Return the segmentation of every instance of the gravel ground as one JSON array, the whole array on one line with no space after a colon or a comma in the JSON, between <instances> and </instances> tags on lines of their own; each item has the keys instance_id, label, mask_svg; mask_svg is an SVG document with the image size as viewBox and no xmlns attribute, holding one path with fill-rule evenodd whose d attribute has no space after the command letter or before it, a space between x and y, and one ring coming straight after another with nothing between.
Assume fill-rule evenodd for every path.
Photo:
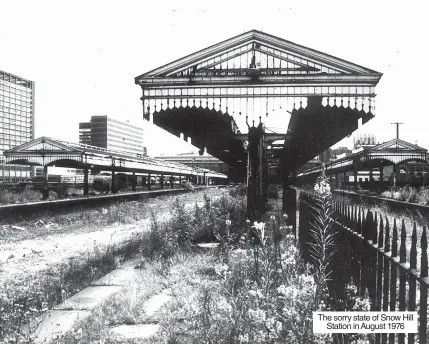
<instances>
[{"instance_id":1,"label":"gravel ground","mask_svg":"<svg viewBox=\"0 0 429 345\"><path fill-rule=\"evenodd\" d=\"M122 243L134 235L145 231L150 224L149 216L143 219L125 224L118 223L107 226L82 226L82 223L76 222L76 224L71 223L61 228L55 225L37 228L38 237L26 230L15 229L11 232L3 231L0 241L0 286L12 286L20 282L25 282L42 275L44 270L68 261L73 258L78 258L90 254L97 248L110 245L114 245ZM170 218L170 202L177 197L159 197L140 202L147 215L151 211L161 218ZM199 191L178 196L189 208L197 203L202 206L204 193L213 198L219 197L226 190L217 188L206 191ZM18 240L12 238L13 231L17 233L22 232ZM99 209L93 212L100 212Z\"/></svg>"}]
</instances>

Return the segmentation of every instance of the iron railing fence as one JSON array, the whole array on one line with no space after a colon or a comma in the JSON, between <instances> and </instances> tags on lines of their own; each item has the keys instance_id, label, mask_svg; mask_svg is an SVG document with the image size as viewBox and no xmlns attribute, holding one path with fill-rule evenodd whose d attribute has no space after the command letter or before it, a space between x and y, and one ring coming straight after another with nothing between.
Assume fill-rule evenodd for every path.
<instances>
[{"instance_id":1,"label":"iron railing fence","mask_svg":"<svg viewBox=\"0 0 429 345\"><path fill-rule=\"evenodd\" d=\"M386 217L364 208L349 204L342 200L334 200L332 205L334 226L337 230L336 241L338 249L333 261L333 275L329 286L334 295L338 298L344 298L346 284L352 280L357 287L360 295L369 297L372 311L418 311L419 316L418 325L418 334L393 333L389 334L373 334L373 343L413 343L418 342L422 344L427 343L427 321L429 280L428 275L428 263L426 227L422 227L420 239L420 247L418 246L417 227L415 221L412 229L407 229L404 220L401 221L400 230L395 218L392 226ZM299 204L299 242L304 259L309 260L308 249L313 240L310 231L310 223L313 216L312 209L317 207L313 192L300 191Z\"/></svg>"}]
</instances>

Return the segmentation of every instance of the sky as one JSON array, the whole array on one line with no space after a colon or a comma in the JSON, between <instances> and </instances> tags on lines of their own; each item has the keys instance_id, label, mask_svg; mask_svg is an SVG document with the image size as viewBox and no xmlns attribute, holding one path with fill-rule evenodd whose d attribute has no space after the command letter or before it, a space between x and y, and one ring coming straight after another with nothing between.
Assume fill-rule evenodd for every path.
<instances>
[{"instance_id":1,"label":"sky","mask_svg":"<svg viewBox=\"0 0 429 345\"><path fill-rule=\"evenodd\" d=\"M78 142L78 123L89 120L91 115L108 115L117 119L137 123L142 120L141 88L134 83L134 77L179 58L249 30L256 29L384 73L376 89L376 117L361 128L358 132L375 133L378 142L394 139L397 129L391 122L403 122L400 128L400 138L429 149L428 120L427 108L423 106L427 97L429 68L421 67L428 61L427 34L429 30L428 12L429 2L425 1L273 1L254 2L250 1L122 1L0 0L0 69L36 82L36 107L35 130L36 137L47 136ZM150 155L171 154L190 151L191 147L178 139L172 139L162 130L145 124L145 143ZM351 146L351 137L335 146Z\"/></svg>"}]
</instances>

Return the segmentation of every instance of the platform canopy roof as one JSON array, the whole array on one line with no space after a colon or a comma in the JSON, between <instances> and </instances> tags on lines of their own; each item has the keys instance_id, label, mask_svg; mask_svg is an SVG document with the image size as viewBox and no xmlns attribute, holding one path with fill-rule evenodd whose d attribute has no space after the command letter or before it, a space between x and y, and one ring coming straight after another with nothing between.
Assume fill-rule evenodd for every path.
<instances>
[{"instance_id":1,"label":"platform canopy roof","mask_svg":"<svg viewBox=\"0 0 429 345\"><path fill-rule=\"evenodd\" d=\"M246 82L251 85L264 83L273 84L286 81L298 84L304 81L308 84L314 82L322 83L327 81L331 82L334 74L338 82L350 82L355 83L359 81L376 85L382 74L375 71L333 56L286 40L257 30L251 30L196 52L135 77L135 83L143 86L194 85L205 85L209 83L213 85L241 85ZM270 67L267 57L284 62L284 66ZM255 58L248 63L248 56ZM243 57L241 65L237 57ZM158 98L165 98L165 95L159 94ZM228 62L235 63L231 67ZM310 73L313 78L307 78ZM259 76L255 81L255 74ZM263 65L267 60L267 66ZM183 99L187 95L182 95ZM149 91L146 95L150 96Z\"/></svg>"},{"instance_id":2,"label":"platform canopy roof","mask_svg":"<svg viewBox=\"0 0 429 345\"><path fill-rule=\"evenodd\" d=\"M379 167L381 163L383 165L399 164L408 161L413 161L428 162L427 149L423 148L400 139L393 139L391 140L363 150L334 161L330 162L325 165L326 172L344 171L353 169L354 164L361 168L370 168ZM307 170L298 175L297 177L320 173L324 166L318 166Z\"/></svg>"},{"instance_id":3,"label":"platform canopy roof","mask_svg":"<svg viewBox=\"0 0 429 345\"><path fill-rule=\"evenodd\" d=\"M246 147L240 137L261 122L266 129L275 128L275 134L283 135L284 149L279 154L284 167L291 173L310 159L352 133L358 126L358 121L367 122L375 115L375 87L383 74L371 69L257 30L251 30L188 55L135 77L135 83L141 87L144 118L177 136L186 139L191 138L193 145L245 173L247 158Z\"/></svg>"},{"instance_id":4,"label":"platform canopy roof","mask_svg":"<svg viewBox=\"0 0 429 345\"><path fill-rule=\"evenodd\" d=\"M95 169L96 170L113 170L116 172L132 172L160 174L172 174L186 176L192 175L197 176L203 176L217 178L227 178L226 175L205 169L191 167L184 165L136 155L125 152L108 150L94 146L68 142L47 137L41 137L5 151L4 152L7 164L33 165L44 166L52 166Z\"/></svg>"}]
</instances>

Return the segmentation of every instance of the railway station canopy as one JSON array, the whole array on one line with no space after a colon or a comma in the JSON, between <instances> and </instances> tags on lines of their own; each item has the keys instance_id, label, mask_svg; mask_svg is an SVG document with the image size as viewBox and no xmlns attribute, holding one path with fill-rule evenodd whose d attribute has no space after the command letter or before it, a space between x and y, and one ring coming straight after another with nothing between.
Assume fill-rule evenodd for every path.
<instances>
[{"instance_id":1,"label":"railway station canopy","mask_svg":"<svg viewBox=\"0 0 429 345\"><path fill-rule=\"evenodd\" d=\"M262 124L264 134L271 133L283 136L283 150L277 150L275 160L281 160L284 173L292 172L357 129L360 120L363 124L375 116L375 88L382 74L373 70L257 30L251 30L171 62L135 77L135 83L141 87L145 119L185 140L191 137L193 145L219 159L246 175L247 149L242 136Z\"/></svg>"},{"instance_id":2,"label":"railway station canopy","mask_svg":"<svg viewBox=\"0 0 429 345\"><path fill-rule=\"evenodd\" d=\"M332 173L350 171L354 169L373 169L382 166L396 165L410 161L413 161L427 163L428 159L427 149L423 148L400 139L398 138L382 143L355 153L334 161L330 162L325 165L326 173ZM301 178L321 173L323 169L322 165L306 170L296 177Z\"/></svg>"},{"instance_id":3,"label":"railway station canopy","mask_svg":"<svg viewBox=\"0 0 429 345\"><path fill-rule=\"evenodd\" d=\"M40 137L4 152L7 164L67 167L73 168L88 169L95 171L110 170L119 173L133 172L138 173L163 174L186 176L199 176L209 178L227 179L226 175L206 169L191 167L184 165L160 160L142 156L142 157L125 152L117 151L113 151L98 147L68 142L47 137Z\"/></svg>"}]
</instances>

